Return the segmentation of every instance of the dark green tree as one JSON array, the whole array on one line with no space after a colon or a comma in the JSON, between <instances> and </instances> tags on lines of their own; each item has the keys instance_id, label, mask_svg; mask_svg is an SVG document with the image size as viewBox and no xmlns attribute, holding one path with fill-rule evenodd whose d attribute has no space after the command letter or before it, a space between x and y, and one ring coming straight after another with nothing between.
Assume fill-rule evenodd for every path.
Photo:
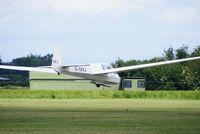
<instances>
[{"instance_id":1,"label":"dark green tree","mask_svg":"<svg viewBox=\"0 0 200 134\"><path fill-rule=\"evenodd\" d=\"M200 46L196 46L198 47L194 48L194 50L191 54L191 56L200 56Z\"/></svg>"},{"instance_id":2,"label":"dark green tree","mask_svg":"<svg viewBox=\"0 0 200 134\"><path fill-rule=\"evenodd\" d=\"M181 59L185 58L189 55L188 50L188 46L183 45L181 48L177 49L176 50L176 57L177 59Z\"/></svg>"},{"instance_id":3,"label":"dark green tree","mask_svg":"<svg viewBox=\"0 0 200 134\"><path fill-rule=\"evenodd\" d=\"M163 54L166 61L167 60L171 60L175 59L175 57L174 50L172 46L170 46L167 50L165 49Z\"/></svg>"},{"instance_id":4,"label":"dark green tree","mask_svg":"<svg viewBox=\"0 0 200 134\"><path fill-rule=\"evenodd\" d=\"M32 67L41 66L47 66L51 65L51 61L52 55L50 54L48 54L44 56L29 54L31 55L29 55L26 57L24 57L13 59L11 63L10 63L11 65L20 66L28 66Z\"/></svg>"}]
</instances>

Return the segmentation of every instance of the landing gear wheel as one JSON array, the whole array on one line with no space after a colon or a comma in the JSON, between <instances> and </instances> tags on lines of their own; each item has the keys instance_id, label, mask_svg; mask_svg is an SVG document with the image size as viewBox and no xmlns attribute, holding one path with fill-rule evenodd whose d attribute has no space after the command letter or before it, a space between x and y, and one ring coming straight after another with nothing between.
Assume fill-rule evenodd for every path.
<instances>
[{"instance_id":1,"label":"landing gear wheel","mask_svg":"<svg viewBox=\"0 0 200 134\"><path fill-rule=\"evenodd\" d=\"M97 86L99 89L100 85L101 84L96 84L96 88Z\"/></svg>"}]
</instances>

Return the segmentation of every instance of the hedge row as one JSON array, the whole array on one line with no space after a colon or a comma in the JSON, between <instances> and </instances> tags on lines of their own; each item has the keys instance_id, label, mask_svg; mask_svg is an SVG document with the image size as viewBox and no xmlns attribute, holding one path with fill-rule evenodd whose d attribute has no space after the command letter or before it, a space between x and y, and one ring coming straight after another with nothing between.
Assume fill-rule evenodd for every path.
<instances>
[{"instance_id":1,"label":"hedge row","mask_svg":"<svg viewBox=\"0 0 200 134\"><path fill-rule=\"evenodd\" d=\"M24 81L19 81L15 82L11 81L12 82L8 81L10 82L0 82L0 87L5 87L16 86L25 87L29 87L29 82L27 81L28 82Z\"/></svg>"},{"instance_id":2,"label":"hedge row","mask_svg":"<svg viewBox=\"0 0 200 134\"><path fill-rule=\"evenodd\" d=\"M73 91L53 90L49 91L45 90L11 90L1 89L0 92L0 99L177 99L196 100L200 100L200 92L198 91L120 91L101 90L90 91L92 90L84 91Z\"/></svg>"}]
</instances>

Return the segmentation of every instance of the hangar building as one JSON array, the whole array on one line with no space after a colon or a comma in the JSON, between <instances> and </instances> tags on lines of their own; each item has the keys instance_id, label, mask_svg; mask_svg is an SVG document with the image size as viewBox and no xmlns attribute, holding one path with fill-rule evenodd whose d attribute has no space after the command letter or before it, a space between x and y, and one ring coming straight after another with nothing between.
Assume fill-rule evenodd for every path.
<instances>
[{"instance_id":1,"label":"hangar building","mask_svg":"<svg viewBox=\"0 0 200 134\"><path fill-rule=\"evenodd\" d=\"M107 87L101 86L99 89L95 84L91 84L91 81L86 79L69 75L57 75L48 73L34 72L30 72L29 75L30 85L30 89L33 90L101 90L134 90L145 91L145 78L122 78L121 83L114 85L111 87Z\"/></svg>"}]
</instances>

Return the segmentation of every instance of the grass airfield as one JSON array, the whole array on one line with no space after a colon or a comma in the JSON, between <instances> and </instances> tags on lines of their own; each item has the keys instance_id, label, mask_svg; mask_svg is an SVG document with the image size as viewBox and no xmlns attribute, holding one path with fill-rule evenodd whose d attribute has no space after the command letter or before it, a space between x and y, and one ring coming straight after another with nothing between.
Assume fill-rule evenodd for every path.
<instances>
[{"instance_id":1,"label":"grass airfield","mask_svg":"<svg viewBox=\"0 0 200 134\"><path fill-rule=\"evenodd\" d=\"M103 134L150 134L200 134L200 100L175 100L143 99L0 99L0 134Z\"/></svg>"}]
</instances>

